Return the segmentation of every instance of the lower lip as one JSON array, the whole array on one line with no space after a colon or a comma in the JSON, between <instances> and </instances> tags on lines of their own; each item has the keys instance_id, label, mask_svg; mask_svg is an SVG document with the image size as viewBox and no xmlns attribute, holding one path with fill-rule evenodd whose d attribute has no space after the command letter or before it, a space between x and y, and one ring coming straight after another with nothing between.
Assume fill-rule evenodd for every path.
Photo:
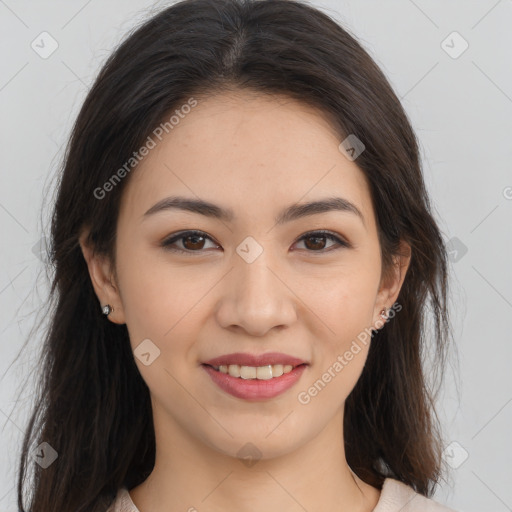
<instances>
[{"instance_id":1,"label":"lower lip","mask_svg":"<svg viewBox=\"0 0 512 512\"><path fill-rule=\"evenodd\" d=\"M234 377L216 370L212 367L204 364L202 366L210 376L214 383L218 385L224 391L238 398L249 400L261 400L275 397L291 388L300 378L306 368L305 364L297 366L291 371L281 376L266 380L252 379L245 379Z\"/></svg>"}]
</instances>

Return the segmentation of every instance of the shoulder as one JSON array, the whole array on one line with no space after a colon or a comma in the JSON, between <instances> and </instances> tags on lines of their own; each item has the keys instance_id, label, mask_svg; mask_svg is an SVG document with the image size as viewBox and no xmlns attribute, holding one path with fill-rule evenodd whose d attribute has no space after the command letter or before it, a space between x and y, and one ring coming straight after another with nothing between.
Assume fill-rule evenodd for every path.
<instances>
[{"instance_id":1,"label":"shoulder","mask_svg":"<svg viewBox=\"0 0 512 512\"><path fill-rule=\"evenodd\" d=\"M384 481L379 500L376 507L373 512L456 512L456 511L422 495L415 492L413 488L396 479L388 478ZM134 504L126 488L119 489L115 499L106 512L140 512Z\"/></svg>"},{"instance_id":2,"label":"shoulder","mask_svg":"<svg viewBox=\"0 0 512 512\"><path fill-rule=\"evenodd\" d=\"M135 505L132 500L127 489L123 487L124 488L119 489L116 496L114 500L107 510L106 512L140 512Z\"/></svg>"},{"instance_id":3,"label":"shoulder","mask_svg":"<svg viewBox=\"0 0 512 512\"><path fill-rule=\"evenodd\" d=\"M411 487L398 480L391 478L386 478L381 491L381 495L376 507L373 512L457 512L452 509L445 506L432 499L426 497L418 493Z\"/></svg>"}]
</instances>

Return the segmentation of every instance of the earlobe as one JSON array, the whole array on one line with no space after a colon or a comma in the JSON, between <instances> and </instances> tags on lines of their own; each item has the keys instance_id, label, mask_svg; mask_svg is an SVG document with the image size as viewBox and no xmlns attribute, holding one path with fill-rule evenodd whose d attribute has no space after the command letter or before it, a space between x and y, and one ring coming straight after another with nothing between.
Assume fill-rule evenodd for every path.
<instances>
[{"instance_id":1,"label":"earlobe","mask_svg":"<svg viewBox=\"0 0 512 512\"><path fill-rule=\"evenodd\" d=\"M380 321L386 318L389 309L395 304L409 267L412 253L410 245L403 240L400 245L400 251L394 258L395 263L391 273L383 279L384 284L382 284L377 297L375 308ZM385 315L381 315L385 309Z\"/></svg>"},{"instance_id":2,"label":"earlobe","mask_svg":"<svg viewBox=\"0 0 512 512\"><path fill-rule=\"evenodd\" d=\"M124 315L118 288L113 281L113 274L110 261L105 255L95 252L93 247L86 242L87 238L87 233L83 233L79 239L80 246L87 265L89 274L94 290L99 301L98 310L98 314L105 314L111 322L122 324L125 323L124 319ZM106 306L110 307L107 315L106 311Z\"/></svg>"},{"instance_id":3,"label":"earlobe","mask_svg":"<svg viewBox=\"0 0 512 512\"><path fill-rule=\"evenodd\" d=\"M114 307L108 304L102 307L102 313L107 316L114 311Z\"/></svg>"}]
</instances>

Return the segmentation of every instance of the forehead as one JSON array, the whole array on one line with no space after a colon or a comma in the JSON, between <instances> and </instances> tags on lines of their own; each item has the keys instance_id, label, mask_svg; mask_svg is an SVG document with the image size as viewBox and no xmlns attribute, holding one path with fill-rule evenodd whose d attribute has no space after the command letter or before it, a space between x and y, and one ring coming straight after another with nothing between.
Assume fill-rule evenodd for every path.
<instances>
[{"instance_id":1,"label":"forehead","mask_svg":"<svg viewBox=\"0 0 512 512\"><path fill-rule=\"evenodd\" d=\"M320 111L288 97L240 91L197 99L197 105L180 118L168 133L164 132L161 141L153 136L156 145L135 169L123 194L122 207L141 215L158 201L169 195L185 195L224 205L235 212L260 215L280 211L282 206L328 196L340 196L357 205L370 224L374 218L366 177L356 164L345 157L339 150L340 136Z\"/></svg>"}]
</instances>

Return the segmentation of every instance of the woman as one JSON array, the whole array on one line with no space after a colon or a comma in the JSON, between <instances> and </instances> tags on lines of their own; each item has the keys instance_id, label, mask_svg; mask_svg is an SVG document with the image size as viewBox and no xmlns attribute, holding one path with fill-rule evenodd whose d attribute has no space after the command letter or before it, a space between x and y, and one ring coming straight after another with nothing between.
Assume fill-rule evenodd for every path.
<instances>
[{"instance_id":1,"label":"woman","mask_svg":"<svg viewBox=\"0 0 512 512\"><path fill-rule=\"evenodd\" d=\"M52 222L53 310L43 353L40 398L25 438L18 482L18 507L33 512L73 511L148 512L183 510L351 511L450 510L430 498L442 475L443 445L421 356L425 348L432 348L441 369L449 342L447 257L442 235L433 217L420 166L417 141L403 108L380 69L349 33L320 11L296 1L184 0L162 11L129 36L107 61L81 108L68 146ZM33 492L27 506L22 499L31 443L35 441L46 464L35 465ZM426 336L426 319L434 319L433 335Z\"/></svg>"}]
</instances>

